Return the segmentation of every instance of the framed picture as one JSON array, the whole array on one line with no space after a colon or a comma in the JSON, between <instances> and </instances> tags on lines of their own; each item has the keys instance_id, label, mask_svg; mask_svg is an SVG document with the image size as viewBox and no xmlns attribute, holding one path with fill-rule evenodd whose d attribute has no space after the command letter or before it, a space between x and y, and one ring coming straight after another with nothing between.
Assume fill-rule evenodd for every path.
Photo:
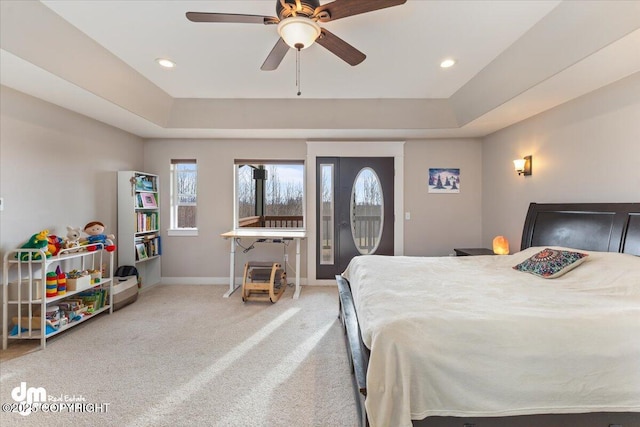
<instances>
[{"instance_id":1,"label":"framed picture","mask_svg":"<svg viewBox=\"0 0 640 427\"><path fill-rule=\"evenodd\" d=\"M460 193L460 168L429 168L428 187L428 193Z\"/></svg>"},{"instance_id":2,"label":"framed picture","mask_svg":"<svg viewBox=\"0 0 640 427\"><path fill-rule=\"evenodd\" d=\"M135 181L135 188L137 191L141 191L145 190L143 183L144 182L144 178L139 176L133 178Z\"/></svg>"},{"instance_id":3,"label":"framed picture","mask_svg":"<svg viewBox=\"0 0 640 427\"><path fill-rule=\"evenodd\" d=\"M144 192L140 193L140 194L142 205L142 207L147 208L157 208L157 205L155 195L152 193Z\"/></svg>"},{"instance_id":4,"label":"framed picture","mask_svg":"<svg viewBox=\"0 0 640 427\"><path fill-rule=\"evenodd\" d=\"M147 254L145 245L143 243L139 243L135 245L136 249L137 260L141 260L145 259L149 256Z\"/></svg>"},{"instance_id":5,"label":"framed picture","mask_svg":"<svg viewBox=\"0 0 640 427\"><path fill-rule=\"evenodd\" d=\"M135 182L135 187L137 191L153 191L154 189L154 183L150 179L145 176L136 176L135 178L134 176Z\"/></svg>"}]
</instances>

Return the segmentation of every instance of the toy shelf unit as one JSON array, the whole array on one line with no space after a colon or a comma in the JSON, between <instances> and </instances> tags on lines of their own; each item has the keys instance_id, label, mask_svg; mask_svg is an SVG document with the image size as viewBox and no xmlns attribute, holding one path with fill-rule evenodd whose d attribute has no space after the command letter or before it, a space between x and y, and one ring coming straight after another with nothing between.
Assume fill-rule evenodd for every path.
<instances>
[{"instance_id":1,"label":"toy shelf unit","mask_svg":"<svg viewBox=\"0 0 640 427\"><path fill-rule=\"evenodd\" d=\"M69 329L106 311L113 313L113 271L114 251L106 251L102 243L92 245L91 250L73 248L63 249L56 255L47 258L44 250L19 248L6 251L3 261L3 349L7 348L9 339L39 339L41 348L45 348L47 339Z\"/></svg>"},{"instance_id":2,"label":"toy shelf unit","mask_svg":"<svg viewBox=\"0 0 640 427\"><path fill-rule=\"evenodd\" d=\"M142 286L146 287L159 283L161 279L161 255L162 251L160 229L160 218L159 177L153 174L137 171L118 171L117 175L118 185L118 262L120 266L126 265L135 266L141 279Z\"/></svg>"}]
</instances>

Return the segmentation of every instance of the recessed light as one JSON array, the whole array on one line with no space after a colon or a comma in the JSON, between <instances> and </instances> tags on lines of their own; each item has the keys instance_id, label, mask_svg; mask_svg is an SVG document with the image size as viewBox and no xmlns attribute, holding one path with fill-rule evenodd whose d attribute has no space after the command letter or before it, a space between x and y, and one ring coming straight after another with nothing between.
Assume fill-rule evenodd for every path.
<instances>
[{"instance_id":1,"label":"recessed light","mask_svg":"<svg viewBox=\"0 0 640 427\"><path fill-rule=\"evenodd\" d=\"M159 65L165 68L173 68L177 65L174 62L168 59L164 58L157 58L156 61Z\"/></svg>"},{"instance_id":2,"label":"recessed light","mask_svg":"<svg viewBox=\"0 0 640 427\"><path fill-rule=\"evenodd\" d=\"M446 59L442 61L440 65L441 68L449 68L455 65L456 61L453 59Z\"/></svg>"}]
</instances>

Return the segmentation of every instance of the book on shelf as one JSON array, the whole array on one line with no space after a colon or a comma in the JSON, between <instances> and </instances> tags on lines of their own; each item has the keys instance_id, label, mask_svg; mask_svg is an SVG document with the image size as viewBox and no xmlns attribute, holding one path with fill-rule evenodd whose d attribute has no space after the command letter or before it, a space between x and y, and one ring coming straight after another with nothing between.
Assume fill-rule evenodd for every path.
<instances>
[{"instance_id":1,"label":"book on shelf","mask_svg":"<svg viewBox=\"0 0 640 427\"><path fill-rule=\"evenodd\" d=\"M83 305L87 306L92 305L94 311L98 310L102 308L108 304L108 297L109 293L107 289L101 288L95 288L79 293L78 295Z\"/></svg>"},{"instance_id":2,"label":"book on shelf","mask_svg":"<svg viewBox=\"0 0 640 427\"><path fill-rule=\"evenodd\" d=\"M144 212L139 212L135 215L137 215L137 232L144 232L157 230L159 228L158 221L158 213L154 212L150 213Z\"/></svg>"},{"instance_id":3,"label":"book on shelf","mask_svg":"<svg viewBox=\"0 0 640 427\"><path fill-rule=\"evenodd\" d=\"M157 256L161 255L161 246L160 242L161 242L160 236L156 236L153 238L148 240L147 248L150 255L151 256Z\"/></svg>"}]
</instances>

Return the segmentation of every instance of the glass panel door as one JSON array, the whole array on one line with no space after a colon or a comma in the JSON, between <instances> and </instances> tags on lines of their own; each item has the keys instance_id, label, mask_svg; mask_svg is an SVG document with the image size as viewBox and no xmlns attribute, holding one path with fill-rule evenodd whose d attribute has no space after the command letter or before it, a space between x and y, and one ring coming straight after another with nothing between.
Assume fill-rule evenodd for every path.
<instances>
[{"instance_id":1,"label":"glass panel door","mask_svg":"<svg viewBox=\"0 0 640 427\"><path fill-rule=\"evenodd\" d=\"M343 272L352 258L359 255L394 255L394 238L393 234L394 218L393 210L394 196L394 157L316 157L316 164L316 279L332 279Z\"/></svg>"},{"instance_id":2,"label":"glass panel door","mask_svg":"<svg viewBox=\"0 0 640 427\"><path fill-rule=\"evenodd\" d=\"M320 199L320 234L319 243L320 265L330 265L334 264L335 245L334 232L334 164L320 164L320 181L319 185Z\"/></svg>"},{"instance_id":3,"label":"glass panel door","mask_svg":"<svg viewBox=\"0 0 640 427\"><path fill-rule=\"evenodd\" d=\"M375 171L369 167L365 167L358 172L352 188L350 219L351 219L351 232L354 243L360 254L365 255L375 253L381 238L382 228L384 221L384 208L382 188L381 183Z\"/></svg>"}]
</instances>

